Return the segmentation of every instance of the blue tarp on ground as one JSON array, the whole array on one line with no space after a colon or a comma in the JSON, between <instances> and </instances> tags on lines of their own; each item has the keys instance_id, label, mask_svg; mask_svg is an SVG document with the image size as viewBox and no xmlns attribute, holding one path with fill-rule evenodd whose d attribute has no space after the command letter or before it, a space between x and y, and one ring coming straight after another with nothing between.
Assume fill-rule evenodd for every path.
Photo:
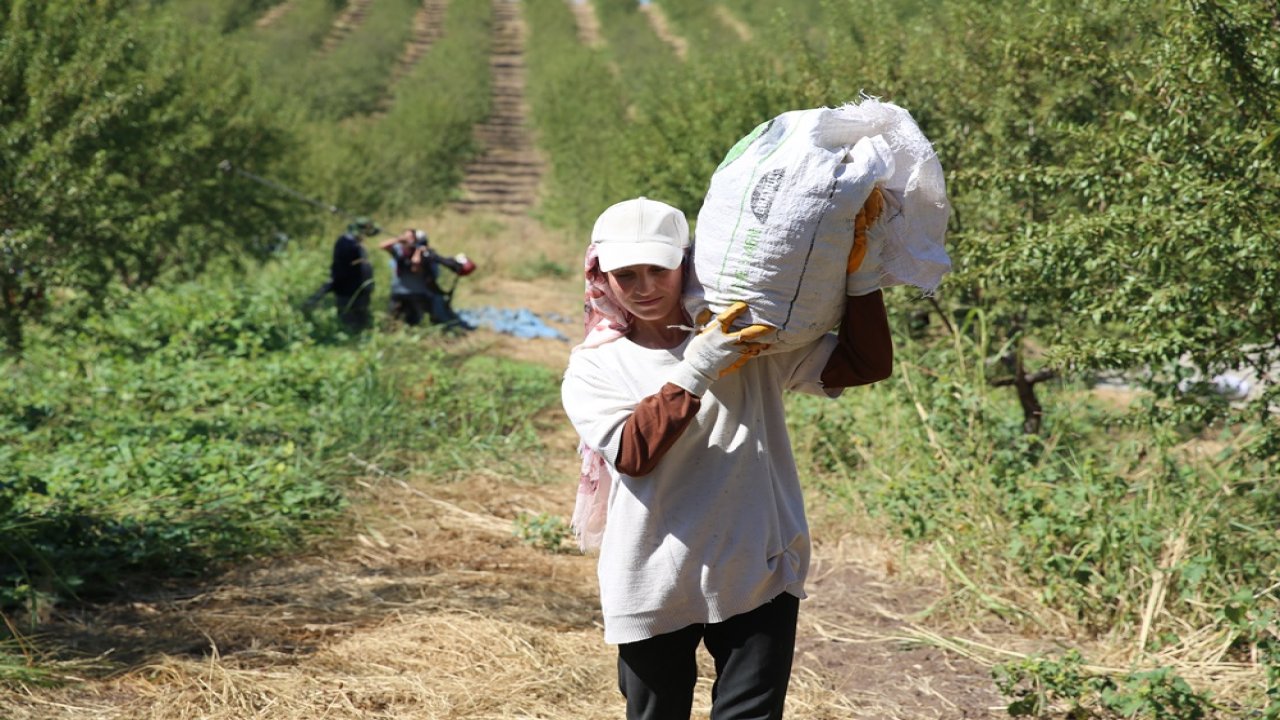
<instances>
[{"instance_id":1,"label":"blue tarp on ground","mask_svg":"<svg viewBox=\"0 0 1280 720\"><path fill-rule=\"evenodd\" d=\"M525 339L542 338L549 338L567 341L568 339L564 334L549 326L536 314L525 308L508 309L485 306L484 307L459 310L458 314L463 320L477 327L484 327L503 333Z\"/></svg>"}]
</instances>

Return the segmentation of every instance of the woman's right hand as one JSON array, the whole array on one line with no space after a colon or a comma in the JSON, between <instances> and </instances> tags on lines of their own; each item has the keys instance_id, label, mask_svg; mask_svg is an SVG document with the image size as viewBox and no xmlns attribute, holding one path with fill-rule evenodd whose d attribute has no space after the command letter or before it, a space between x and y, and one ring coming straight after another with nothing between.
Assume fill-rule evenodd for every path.
<instances>
[{"instance_id":1,"label":"woman's right hand","mask_svg":"<svg viewBox=\"0 0 1280 720\"><path fill-rule=\"evenodd\" d=\"M682 361L677 367L671 382L700 397L714 381L737 370L770 345L759 340L775 330L769 326L757 324L735 331L731 331L732 323L748 308L744 302L736 302L705 325L702 329L688 344Z\"/></svg>"}]
</instances>

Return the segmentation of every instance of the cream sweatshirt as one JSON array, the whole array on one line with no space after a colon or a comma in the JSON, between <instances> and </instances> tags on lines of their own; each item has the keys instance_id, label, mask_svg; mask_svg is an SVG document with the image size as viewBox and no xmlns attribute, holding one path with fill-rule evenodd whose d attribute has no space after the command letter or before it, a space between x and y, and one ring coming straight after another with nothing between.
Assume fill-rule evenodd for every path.
<instances>
[{"instance_id":1,"label":"cream sweatshirt","mask_svg":"<svg viewBox=\"0 0 1280 720\"><path fill-rule=\"evenodd\" d=\"M717 380L703 396L694 418L646 476L631 477L616 470L623 426L641 401L663 389L688 343L672 349L648 349L623 339L572 354L562 387L563 404L580 437L607 460L612 478L606 528L600 550L598 570L606 643L629 643L701 623L715 623L754 609L784 591L803 599L811 545L801 490L785 422L782 389L837 396L822 387L821 376L838 341L830 334L806 347L757 357L739 371Z\"/></svg>"}]
</instances>

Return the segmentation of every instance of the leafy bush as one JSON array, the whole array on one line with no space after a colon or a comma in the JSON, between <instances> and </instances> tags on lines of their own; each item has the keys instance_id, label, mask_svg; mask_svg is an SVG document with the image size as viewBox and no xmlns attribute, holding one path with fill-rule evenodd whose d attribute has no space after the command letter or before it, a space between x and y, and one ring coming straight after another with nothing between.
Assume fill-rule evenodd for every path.
<instances>
[{"instance_id":1,"label":"leafy bush","mask_svg":"<svg viewBox=\"0 0 1280 720\"><path fill-rule=\"evenodd\" d=\"M712 170L728 147L757 123L782 111L851 101L864 92L901 104L913 113L942 158L955 211L948 243L956 267L939 300L950 311L983 310L998 337L992 348L1013 370L1008 383L1024 382L1024 428L1033 433L1048 410L1035 397L1035 383L1056 374L1083 377L1102 370L1138 370L1163 401L1151 408L1173 423L1206 423L1230 413L1225 403L1207 403L1185 390L1190 375L1203 379L1244 367L1261 376L1280 361L1274 326L1279 257L1275 254L1280 156L1273 120L1280 108L1280 50L1273 7L1259 0L1174 0L1140 6L1099 0L1082 5L1061 0L984 3L821 3L816 0L763 9L736 2L730 8L763 32L753 43L739 43L730 32L678 65L633 5L622 1L595 3L619 78L588 83L600 96L565 87L572 110L624 103L626 119L591 127L548 101L534 105L544 134L554 139L555 126L575 127L596 156L581 161L572 143L549 143L556 180L547 208L578 202L574 222L581 229L607 204L632 194L659 197L696 216ZM1269 423L1255 456L1280 459L1280 424ZM1274 386L1237 417L1265 418L1280 397ZM706 9L677 2L669 15L706 28ZM571 172L609 186L603 194L559 179ZM558 19L538 27L552 26L569 45L567 11L557 8ZM594 59L593 53L575 46L562 55Z\"/></svg>"},{"instance_id":2,"label":"leafy bush","mask_svg":"<svg viewBox=\"0 0 1280 720\"><path fill-rule=\"evenodd\" d=\"M223 182L217 168L222 159L267 169L289 156L290 136L237 56L203 32L125 0L90 3L58 0L5 4L0 49L0 155L0 265L0 318L10 352L22 351L24 324L46 310L53 294L69 290L98 300L116 283L142 288L168 271L190 269L210 259L248 250L264 232L280 223L303 222L281 199Z\"/></svg>"},{"instance_id":3,"label":"leafy bush","mask_svg":"<svg viewBox=\"0 0 1280 720\"><path fill-rule=\"evenodd\" d=\"M846 479L831 491L851 496L906 537L935 543L964 568L978 587L1019 589L1044 606L1066 613L1076 622L1100 632L1131 621L1142 613L1156 573L1169 575L1167 612L1199 627L1220 622L1208 608L1222 608L1237 590L1264 591L1280 558L1280 538L1260 530L1274 519L1277 506L1263 467L1243 451L1200 460L1178 449L1179 435L1159 432L1080 400L1080 388L1062 385L1053 397L1072 408L1051 424L1045 438L1022 434L1019 414L1008 399L987 389L984 359L990 351L958 339L952 349L924 347L899 336L896 376L853 400L827 405L798 402L804 445L822 468ZM1239 444L1258 428L1224 428L1224 441ZM1258 601L1275 608L1275 598L1262 593ZM979 326L974 334L984 339L989 333Z\"/></svg>"}]
</instances>

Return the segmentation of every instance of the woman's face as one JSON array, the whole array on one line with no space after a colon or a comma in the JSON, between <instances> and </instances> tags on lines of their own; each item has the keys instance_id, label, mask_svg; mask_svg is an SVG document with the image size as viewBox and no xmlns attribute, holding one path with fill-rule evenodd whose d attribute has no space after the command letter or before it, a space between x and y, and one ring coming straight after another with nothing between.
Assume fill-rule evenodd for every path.
<instances>
[{"instance_id":1,"label":"woman's face","mask_svg":"<svg viewBox=\"0 0 1280 720\"><path fill-rule=\"evenodd\" d=\"M663 321L673 324L679 324L684 320L680 303L683 286L683 268L669 269L654 265L634 265L620 268L606 274L610 288L622 306L639 320L654 322Z\"/></svg>"}]
</instances>

